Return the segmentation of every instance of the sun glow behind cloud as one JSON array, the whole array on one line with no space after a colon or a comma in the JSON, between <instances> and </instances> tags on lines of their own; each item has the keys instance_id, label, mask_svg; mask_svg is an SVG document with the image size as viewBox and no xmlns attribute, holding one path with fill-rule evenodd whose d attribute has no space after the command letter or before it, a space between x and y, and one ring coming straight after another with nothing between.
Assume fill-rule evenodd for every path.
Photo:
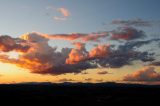
<instances>
[{"instance_id":1,"label":"sun glow behind cloud","mask_svg":"<svg viewBox=\"0 0 160 106\"><path fill-rule=\"evenodd\" d=\"M108 1L98 2L100 1L86 1L84 5L82 1L74 1L74 5L69 1L63 1L62 5L57 2L45 0L40 2L32 1L11 2L0 1L0 12L2 16L0 20L1 33L0 40L0 63L0 83L25 82L41 82L45 81L58 82L63 82L67 81L74 82L101 82L110 81L123 82L126 75L130 75L130 76L146 67L151 67L155 68L152 72L156 71L158 74L160 64L159 60L160 56L159 52L160 50L160 42L158 21L156 17L160 17L155 10L155 14L143 6L136 2L138 8L132 7L132 0L128 4L117 1L119 6L114 5ZM151 15L155 18L155 20L148 18ZM151 2L149 5L158 6ZM159 76L157 76L155 80L159 81ZM139 76L145 74L140 72ZM145 78L144 82L149 80ZM38 32L32 32L33 30ZM100 28L102 25L103 29ZM131 10L136 10L135 12ZM141 11L137 10L141 9ZM78 33L71 33L76 32Z\"/></svg>"}]
</instances>

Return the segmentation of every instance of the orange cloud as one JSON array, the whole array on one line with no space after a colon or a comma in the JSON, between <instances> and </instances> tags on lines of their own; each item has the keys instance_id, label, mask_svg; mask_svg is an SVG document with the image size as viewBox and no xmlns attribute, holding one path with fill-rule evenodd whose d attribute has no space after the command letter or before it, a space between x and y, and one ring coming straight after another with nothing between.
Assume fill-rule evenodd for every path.
<instances>
[{"instance_id":1,"label":"orange cloud","mask_svg":"<svg viewBox=\"0 0 160 106\"><path fill-rule=\"evenodd\" d=\"M65 17L71 16L70 15L70 13L68 9L64 8L59 8L58 11Z\"/></svg>"},{"instance_id":2,"label":"orange cloud","mask_svg":"<svg viewBox=\"0 0 160 106\"><path fill-rule=\"evenodd\" d=\"M140 81L144 82L148 81L146 82L160 81L160 73L158 73L156 72L154 67L146 67L142 69L135 72L131 74L129 74L124 77L124 81Z\"/></svg>"},{"instance_id":3,"label":"orange cloud","mask_svg":"<svg viewBox=\"0 0 160 106\"><path fill-rule=\"evenodd\" d=\"M71 40L75 40L80 38L86 36L86 34L78 34L80 33L74 34L75 33L71 34L42 34L40 35L48 39L58 39Z\"/></svg>"},{"instance_id":4,"label":"orange cloud","mask_svg":"<svg viewBox=\"0 0 160 106\"><path fill-rule=\"evenodd\" d=\"M81 38L83 42L84 40L84 42L91 41L96 41L100 38L104 38L108 36L108 33L106 32L102 32L102 33L88 34L88 35Z\"/></svg>"},{"instance_id":5,"label":"orange cloud","mask_svg":"<svg viewBox=\"0 0 160 106\"><path fill-rule=\"evenodd\" d=\"M109 55L110 51L110 46L108 45L99 45L91 50L92 51L87 52L83 46L81 46L83 45L79 43L76 45L77 47L76 49L72 49L70 53L69 52L69 56L66 60L66 64L74 64L84 61L96 58L100 58L105 57L108 55Z\"/></svg>"},{"instance_id":6,"label":"orange cloud","mask_svg":"<svg viewBox=\"0 0 160 106\"><path fill-rule=\"evenodd\" d=\"M54 19L57 20L62 20L63 21L67 19L68 16L69 18L70 14L70 13L68 9L62 7L60 8L59 8L56 10L62 14L62 16L55 16Z\"/></svg>"},{"instance_id":7,"label":"orange cloud","mask_svg":"<svg viewBox=\"0 0 160 106\"><path fill-rule=\"evenodd\" d=\"M87 34L79 33L65 34L42 34L40 35L48 39L57 39L72 40L77 40L78 39L82 41L82 42L93 41L97 41L101 38L104 38L108 36L108 33L107 32L104 32L100 33L95 33Z\"/></svg>"},{"instance_id":8,"label":"orange cloud","mask_svg":"<svg viewBox=\"0 0 160 106\"><path fill-rule=\"evenodd\" d=\"M111 49L109 45L99 45L93 48L89 51L86 50L85 45L86 42L83 42L83 39L91 41L96 41L100 38L104 38L107 34L106 33L78 34L44 34L36 32L31 32L33 33L27 33L23 35L19 38L1 37L0 38L0 60L1 62L14 64L20 67L24 68L29 69L29 71L33 73L46 74L55 74L53 75L68 73L78 73L86 69L92 68L103 67L121 67L135 60L142 60L149 59L148 55L151 55L146 52L141 52L135 51L132 49L134 46L130 49L126 49L128 51L124 51L126 46L128 48L128 46L124 44L115 49ZM56 51L56 47L52 47L47 43L51 39L61 39L77 41L76 40L80 41L78 42L74 42L75 48L67 48L69 47L64 48L63 47L61 51ZM9 58L9 56L7 56L1 53L1 51L4 52L16 51L19 55L18 58ZM24 52L22 53L18 53L22 51Z\"/></svg>"},{"instance_id":9,"label":"orange cloud","mask_svg":"<svg viewBox=\"0 0 160 106\"><path fill-rule=\"evenodd\" d=\"M85 44L80 42L75 42L72 44L76 46L76 49L80 50L85 49Z\"/></svg>"},{"instance_id":10,"label":"orange cloud","mask_svg":"<svg viewBox=\"0 0 160 106\"><path fill-rule=\"evenodd\" d=\"M109 55L110 51L110 45L98 45L98 46L92 49L89 53L89 57L92 58L98 58L107 57L105 56Z\"/></svg>"}]
</instances>

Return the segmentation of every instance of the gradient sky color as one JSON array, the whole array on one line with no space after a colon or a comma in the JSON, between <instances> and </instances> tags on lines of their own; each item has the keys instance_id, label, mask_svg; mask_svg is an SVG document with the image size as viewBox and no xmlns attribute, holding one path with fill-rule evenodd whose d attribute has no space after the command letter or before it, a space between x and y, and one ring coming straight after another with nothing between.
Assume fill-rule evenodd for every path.
<instances>
[{"instance_id":1,"label":"gradient sky color","mask_svg":"<svg viewBox=\"0 0 160 106\"><path fill-rule=\"evenodd\" d=\"M153 27L149 27L139 28L144 30L147 34L149 39L154 38L159 38L160 30L160 19L159 21L160 13L159 14L160 6L160 0L0 0L0 15L1 13L0 22L0 35L8 35L15 38L20 36L25 33L30 32L37 32L51 34L58 34L81 33L88 33L105 31L112 30L116 27L110 24L113 20L129 20L140 19L149 21L154 23ZM139 61L134 61L132 65L126 65L120 68L100 68L84 70L89 74L74 74L72 73L60 75L43 75L30 73L27 69L24 69L14 65L6 63L0 63L0 83L6 83L29 82L43 82L47 81L54 82L68 81L75 82L87 82L110 81L123 82L122 80L125 75L130 74L134 72L143 68L146 64ZM69 41L63 40L50 40L49 43L52 47L57 46L59 50L64 47L74 47ZM119 42L112 41L108 40L103 40L94 44L109 44L111 41L111 44L119 44ZM151 45L138 48L142 51L149 48L156 47L152 43ZM65 8L70 15L66 16L58 9ZM92 42L86 44L87 51L93 47ZM107 71L108 74L101 75L97 74L100 71ZM17 53L11 52L10 57L16 58ZM155 66L156 73L160 72L159 67ZM155 53L159 54L160 50L156 48ZM62 19L55 19L54 17L64 18ZM160 58L158 55L157 58Z\"/></svg>"}]
</instances>

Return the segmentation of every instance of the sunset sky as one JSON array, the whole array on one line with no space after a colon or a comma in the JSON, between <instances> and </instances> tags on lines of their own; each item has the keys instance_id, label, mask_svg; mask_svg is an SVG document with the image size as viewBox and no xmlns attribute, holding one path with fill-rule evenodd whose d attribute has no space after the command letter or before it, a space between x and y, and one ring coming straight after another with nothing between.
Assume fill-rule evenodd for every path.
<instances>
[{"instance_id":1,"label":"sunset sky","mask_svg":"<svg viewBox=\"0 0 160 106\"><path fill-rule=\"evenodd\" d=\"M0 79L0 83L12 83L35 82L51 82L55 83L64 82L114 82L137 83L160 84L160 12L159 14L160 6L160 0L0 0Z\"/></svg>"}]
</instances>

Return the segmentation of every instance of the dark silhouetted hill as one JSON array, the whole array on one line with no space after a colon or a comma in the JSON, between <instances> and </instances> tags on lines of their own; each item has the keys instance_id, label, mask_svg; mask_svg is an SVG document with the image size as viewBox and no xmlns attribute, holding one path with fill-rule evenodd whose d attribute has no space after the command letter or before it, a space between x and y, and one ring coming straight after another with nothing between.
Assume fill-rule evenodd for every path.
<instances>
[{"instance_id":1,"label":"dark silhouetted hill","mask_svg":"<svg viewBox=\"0 0 160 106\"><path fill-rule=\"evenodd\" d=\"M46 83L39 83L29 82L31 83L10 84L1 84L0 87L0 99L2 102L19 103L26 103L30 102L44 104L50 104L48 103L55 104L61 104L68 105L66 104L84 105L82 104L90 105L94 105L117 104L154 104L159 102L160 98L160 86L158 85L149 85L129 84L108 83L99 83L95 84L87 83L69 83L67 82L59 84L53 84L48 82Z\"/></svg>"}]
</instances>

